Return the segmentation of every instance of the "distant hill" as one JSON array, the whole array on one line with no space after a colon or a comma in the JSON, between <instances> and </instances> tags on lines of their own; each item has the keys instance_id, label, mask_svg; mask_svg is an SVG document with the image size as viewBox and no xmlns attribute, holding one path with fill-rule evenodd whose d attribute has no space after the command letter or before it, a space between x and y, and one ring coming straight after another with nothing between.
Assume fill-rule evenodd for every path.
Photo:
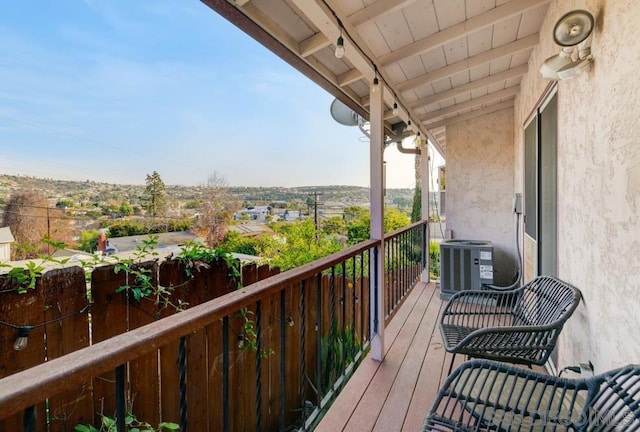
<instances>
[{"instance_id":1,"label":"distant hill","mask_svg":"<svg viewBox=\"0 0 640 432\"><path fill-rule=\"evenodd\" d=\"M0 175L0 205L5 203L15 191L34 189L42 191L48 197L50 207L59 204L69 204L76 208L99 207L107 205L119 205L124 201L133 206L139 205L145 189L144 185L111 184L92 181L72 181L26 176ZM335 185L329 186L280 187L247 187L229 186L228 191L234 199L247 205L267 205L280 202L284 204L293 202L304 203L317 192L319 203L329 206L367 205L369 200L369 188L356 186ZM203 186L188 186L166 185L167 200L171 205L184 206L191 201L196 201L203 196ZM414 189L388 189L386 196L388 202L406 208L406 201L412 199Z\"/></svg>"}]
</instances>

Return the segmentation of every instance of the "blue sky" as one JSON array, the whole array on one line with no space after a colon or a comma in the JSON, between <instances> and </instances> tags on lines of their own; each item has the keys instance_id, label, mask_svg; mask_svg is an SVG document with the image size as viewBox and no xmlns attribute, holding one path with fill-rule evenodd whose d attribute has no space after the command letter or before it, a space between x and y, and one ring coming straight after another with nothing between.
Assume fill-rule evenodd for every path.
<instances>
[{"instance_id":1,"label":"blue sky","mask_svg":"<svg viewBox=\"0 0 640 432\"><path fill-rule=\"evenodd\" d=\"M358 128L341 126L332 120L328 109L333 97L197 0L70 0L50 1L27 0L3 4L0 20L0 173L79 180L89 179L114 183L144 183L145 176L156 169L167 184L199 185L214 171L226 178L230 185L259 186L292 186L341 184L367 186L369 181L368 145ZM388 187L413 187L413 157L399 154L393 147L386 150Z\"/></svg>"}]
</instances>

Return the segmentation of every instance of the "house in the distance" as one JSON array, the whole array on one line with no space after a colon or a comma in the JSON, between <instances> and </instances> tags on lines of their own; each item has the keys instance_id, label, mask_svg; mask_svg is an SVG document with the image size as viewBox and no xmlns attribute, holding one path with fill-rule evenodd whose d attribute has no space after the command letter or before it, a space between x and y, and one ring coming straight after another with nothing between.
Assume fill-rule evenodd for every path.
<instances>
[{"instance_id":1,"label":"house in the distance","mask_svg":"<svg viewBox=\"0 0 640 432\"><path fill-rule=\"evenodd\" d=\"M0 261L9 261L11 257L11 246L15 241L12 233L9 227L0 227Z\"/></svg>"}]
</instances>

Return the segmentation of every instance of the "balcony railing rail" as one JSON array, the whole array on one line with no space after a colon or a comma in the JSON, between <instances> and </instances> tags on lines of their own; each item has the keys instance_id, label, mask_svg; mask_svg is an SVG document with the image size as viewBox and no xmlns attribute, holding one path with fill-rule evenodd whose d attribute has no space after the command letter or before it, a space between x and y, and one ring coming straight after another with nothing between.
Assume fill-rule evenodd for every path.
<instances>
[{"instance_id":1,"label":"balcony railing rail","mask_svg":"<svg viewBox=\"0 0 640 432\"><path fill-rule=\"evenodd\" d=\"M164 421L179 422L182 430L283 430L309 427L345 382L367 350L372 332L369 294L380 292L377 286L370 291L369 266L380 245L379 241L371 240L292 270L272 276L248 286L131 330L25 370L0 379L0 419L24 417L24 430L71 430L73 424L59 422L46 400L81 389L96 398L101 387L103 397L90 405L89 422L99 423L93 412L116 417L121 431L128 410L149 423ZM387 313L389 319L424 267L424 254L414 249L420 243L424 251L425 224L419 223L384 238L390 244L385 255L388 286L385 297L394 296ZM113 325L107 312L93 327ZM179 371L177 380L168 371Z\"/></svg>"},{"instance_id":2,"label":"balcony railing rail","mask_svg":"<svg viewBox=\"0 0 640 432\"><path fill-rule=\"evenodd\" d=\"M420 279L422 274L422 270L426 268L427 262L427 224L423 222L418 222L385 235L385 285L386 289L385 306L385 319L388 324L406 296Z\"/></svg>"}]
</instances>

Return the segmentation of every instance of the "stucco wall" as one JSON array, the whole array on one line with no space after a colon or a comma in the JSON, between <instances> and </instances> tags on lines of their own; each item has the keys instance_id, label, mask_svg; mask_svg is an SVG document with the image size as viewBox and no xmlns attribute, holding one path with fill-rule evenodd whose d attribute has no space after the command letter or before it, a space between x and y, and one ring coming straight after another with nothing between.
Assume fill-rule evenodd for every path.
<instances>
[{"instance_id":1,"label":"stucco wall","mask_svg":"<svg viewBox=\"0 0 640 432\"><path fill-rule=\"evenodd\" d=\"M446 157L447 181L447 217L446 226L453 231L453 238L460 239L489 240L493 242L494 250L494 282L501 285L508 285L512 280L515 273L514 218L511 207L514 191L513 184L514 172L513 157L514 153L513 140L513 109L507 109L453 125L447 126L447 153Z\"/></svg>"},{"instance_id":2,"label":"stucco wall","mask_svg":"<svg viewBox=\"0 0 640 432\"><path fill-rule=\"evenodd\" d=\"M515 107L515 183L517 191L522 191L523 147L523 124L547 85L538 71L544 59L559 52L551 37L554 23L564 12L577 8L588 9L597 16L592 49L595 60L592 71L558 84L558 272L560 277L581 289L584 299L577 312L568 322L559 340L559 367L591 360L600 372L628 363L640 363L640 215L640 146L638 128L640 124L640 49L636 40L640 30L640 2L628 0L605 0L578 1L560 0L551 2L547 16L540 33L541 43L534 51L529 64L529 72L522 81L522 90Z\"/></svg>"}]
</instances>

